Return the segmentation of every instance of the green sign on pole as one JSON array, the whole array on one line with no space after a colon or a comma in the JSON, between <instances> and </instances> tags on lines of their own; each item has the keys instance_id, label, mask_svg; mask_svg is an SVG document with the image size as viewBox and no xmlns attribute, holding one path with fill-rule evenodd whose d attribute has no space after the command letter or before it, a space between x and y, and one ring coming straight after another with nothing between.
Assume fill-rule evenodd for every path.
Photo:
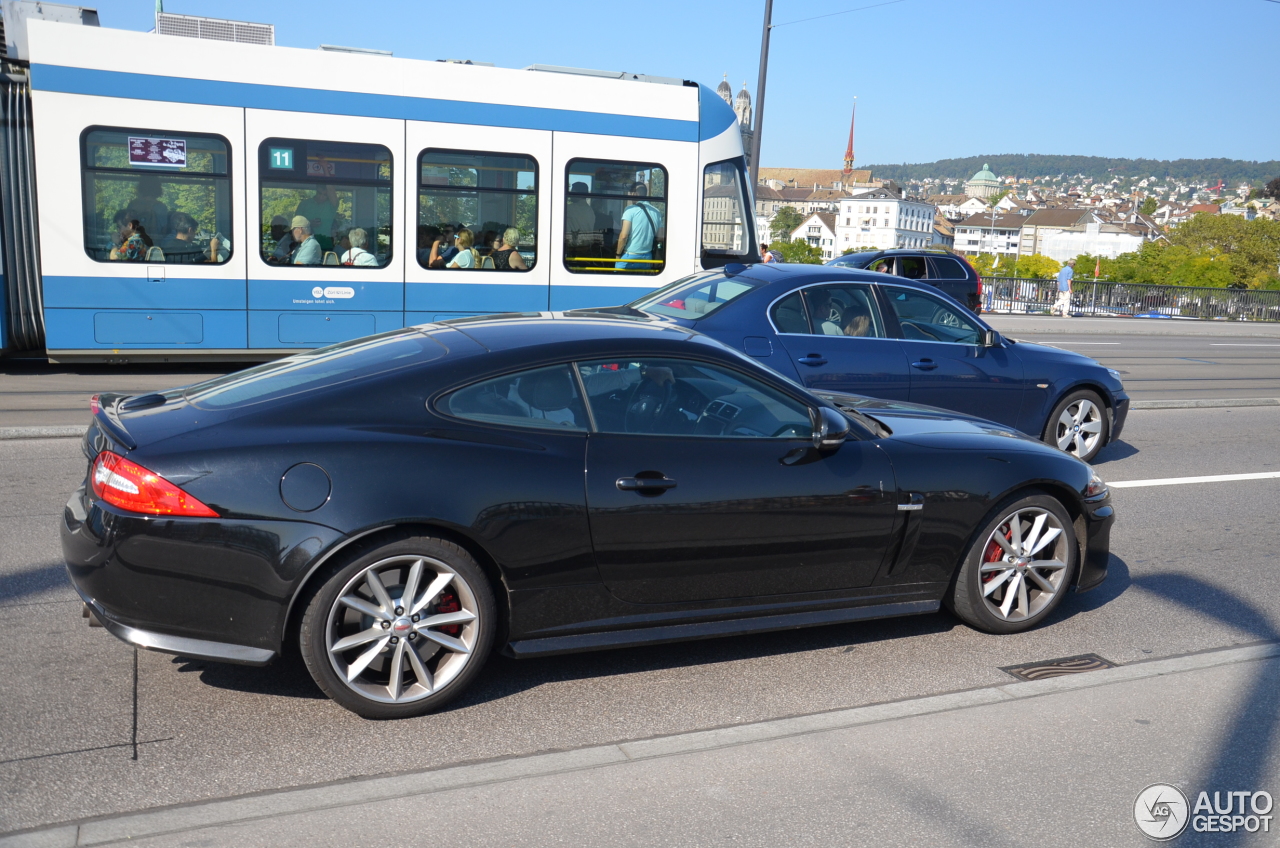
<instances>
[{"instance_id":1,"label":"green sign on pole","mask_svg":"<svg viewBox=\"0 0 1280 848\"><path fill-rule=\"evenodd\" d=\"M272 169L293 170L293 149L289 148L277 148L273 147L269 149L269 167Z\"/></svg>"}]
</instances>

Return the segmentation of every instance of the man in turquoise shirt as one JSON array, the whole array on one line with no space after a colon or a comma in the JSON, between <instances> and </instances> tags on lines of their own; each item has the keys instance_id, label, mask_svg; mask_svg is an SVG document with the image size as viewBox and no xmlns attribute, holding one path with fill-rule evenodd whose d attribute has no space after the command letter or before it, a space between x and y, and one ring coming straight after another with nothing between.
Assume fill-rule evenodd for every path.
<instances>
[{"instance_id":1,"label":"man in turquoise shirt","mask_svg":"<svg viewBox=\"0 0 1280 848\"><path fill-rule=\"evenodd\" d=\"M1063 317L1070 317L1070 309L1075 260L1071 259L1065 264L1057 275L1058 291L1058 297L1049 313L1052 314L1056 311L1060 311Z\"/></svg>"},{"instance_id":2,"label":"man in turquoise shirt","mask_svg":"<svg viewBox=\"0 0 1280 848\"><path fill-rule=\"evenodd\" d=\"M633 199L623 214L616 255L619 260L614 267L624 270L657 272L661 270L661 263L627 260L652 260L658 231L662 224L661 212L646 200L647 188L644 183L636 182L629 191L628 196Z\"/></svg>"}]
</instances>

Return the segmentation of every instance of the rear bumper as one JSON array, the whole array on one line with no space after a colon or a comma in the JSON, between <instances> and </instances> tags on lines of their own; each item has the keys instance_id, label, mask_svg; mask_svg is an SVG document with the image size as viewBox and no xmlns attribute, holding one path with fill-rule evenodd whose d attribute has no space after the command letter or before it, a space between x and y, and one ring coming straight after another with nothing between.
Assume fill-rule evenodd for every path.
<instances>
[{"instance_id":1,"label":"rear bumper","mask_svg":"<svg viewBox=\"0 0 1280 848\"><path fill-rule=\"evenodd\" d=\"M145 516L120 511L86 498L82 488L71 497L60 523L62 548L72 584L108 630L126 642L152 650L222 661L255 664L267 663L282 649L289 603L316 558L343 537L337 530L304 522L241 519L194 519Z\"/></svg>"}]
</instances>

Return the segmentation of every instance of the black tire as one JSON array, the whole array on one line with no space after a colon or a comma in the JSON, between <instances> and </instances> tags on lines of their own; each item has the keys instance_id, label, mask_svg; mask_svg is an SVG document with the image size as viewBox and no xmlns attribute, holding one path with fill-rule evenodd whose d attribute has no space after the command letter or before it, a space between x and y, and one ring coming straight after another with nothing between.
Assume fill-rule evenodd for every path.
<instances>
[{"instance_id":1,"label":"black tire","mask_svg":"<svg viewBox=\"0 0 1280 848\"><path fill-rule=\"evenodd\" d=\"M1017 633L1034 628L1050 615L1070 589L1078 567L1079 551L1070 515L1058 500L1048 495L1010 496L999 506L975 536L961 563L947 605L963 622L976 629L995 634ZM997 544L993 536L1001 526L1010 529L1011 516L1019 516L1020 526L1030 531L1036 513L1047 514L1037 540L1055 528L1059 531L1022 567L1006 560L1009 551ZM1026 587L1026 594L1009 591L1020 585ZM1056 588L1050 596L1041 581ZM1011 593L1014 597L1008 605L1001 604ZM1061 567L1036 564L1059 562ZM1008 540L1010 536L1002 531L1000 535ZM991 581L998 581L986 593ZM1056 528L1048 517L1056 518ZM1001 615L1000 606L1009 611Z\"/></svg>"},{"instance_id":2,"label":"black tire","mask_svg":"<svg viewBox=\"0 0 1280 848\"><path fill-rule=\"evenodd\" d=\"M306 666L318 686L338 704L366 718L389 719L417 716L432 712L458 696L479 673L490 652L498 623L493 591L483 571L466 550L448 541L430 537L408 537L354 555L351 559L333 565L305 608L299 631L299 647ZM419 572L413 601L403 601L415 564ZM376 573L390 607L380 601L368 573ZM350 684L337 665L344 664L348 672L359 667ZM425 597L434 585L442 585L430 598ZM349 648L335 650L344 640L352 643ZM394 685L392 679L395 668L400 672Z\"/></svg>"},{"instance_id":3,"label":"black tire","mask_svg":"<svg viewBox=\"0 0 1280 848\"><path fill-rule=\"evenodd\" d=\"M1055 406L1046 423L1042 439L1045 443L1058 448L1086 462L1090 462L1110 440L1110 418L1107 407L1097 393L1090 390L1078 390L1065 396ZM1076 419L1074 413L1079 407L1084 413L1077 426L1092 426L1096 423L1099 428L1096 437L1083 431L1073 432L1072 425L1067 419Z\"/></svg>"}]
</instances>

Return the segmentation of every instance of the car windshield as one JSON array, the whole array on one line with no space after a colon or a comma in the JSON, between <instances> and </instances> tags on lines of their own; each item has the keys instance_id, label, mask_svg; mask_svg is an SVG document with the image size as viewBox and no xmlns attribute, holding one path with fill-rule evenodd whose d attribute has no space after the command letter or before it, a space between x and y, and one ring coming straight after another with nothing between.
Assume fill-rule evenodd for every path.
<instances>
[{"instance_id":1,"label":"car windshield","mask_svg":"<svg viewBox=\"0 0 1280 848\"><path fill-rule=\"evenodd\" d=\"M305 352L188 387L184 392L185 399L197 407L215 409L244 406L284 397L356 379L361 379L429 361L445 355L447 350L431 337L415 330L397 330L392 332L358 339Z\"/></svg>"},{"instance_id":2,"label":"car windshield","mask_svg":"<svg viewBox=\"0 0 1280 848\"><path fill-rule=\"evenodd\" d=\"M689 276L632 303L628 306L647 312L665 316L698 320L710 314L724 305L759 286L760 282L740 276L730 279L721 271L713 271Z\"/></svg>"}]
</instances>

